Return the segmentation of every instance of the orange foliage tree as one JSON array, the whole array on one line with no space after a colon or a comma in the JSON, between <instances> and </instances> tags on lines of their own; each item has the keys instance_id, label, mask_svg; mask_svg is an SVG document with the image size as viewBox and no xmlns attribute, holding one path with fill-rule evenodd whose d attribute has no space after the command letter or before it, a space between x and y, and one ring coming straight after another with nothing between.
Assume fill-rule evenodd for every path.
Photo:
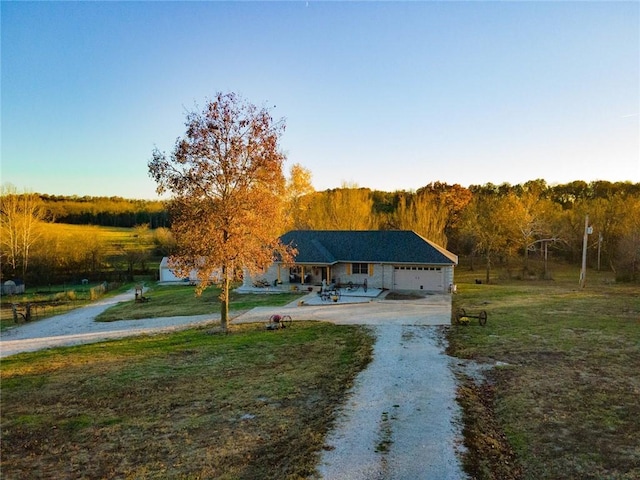
<instances>
[{"instance_id":1,"label":"orange foliage tree","mask_svg":"<svg viewBox=\"0 0 640 480\"><path fill-rule=\"evenodd\" d=\"M221 285L221 328L226 331L228 324L229 292L230 283L241 268L256 272L268 266L277 254L289 262L294 251L278 242L282 224L285 177L282 172L284 156L279 149L278 140L284 129L284 121L273 121L268 110L254 106L233 93L218 93L202 110L188 113L186 119L186 134L177 140L172 153L168 156L156 148L148 165L150 175L156 181L158 193L171 192L172 229L177 243L177 252L170 257L170 265L178 275L187 277L192 270L197 271L199 283L195 293L199 294L212 283Z\"/></svg>"}]
</instances>

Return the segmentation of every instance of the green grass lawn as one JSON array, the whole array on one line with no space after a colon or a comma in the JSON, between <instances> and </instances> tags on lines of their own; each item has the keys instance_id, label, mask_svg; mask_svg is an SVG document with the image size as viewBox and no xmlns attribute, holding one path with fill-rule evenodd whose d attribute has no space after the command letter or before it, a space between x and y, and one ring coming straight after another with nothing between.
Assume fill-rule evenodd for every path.
<instances>
[{"instance_id":1,"label":"green grass lawn","mask_svg":"<svg viewBox=\"0 0 640 480\"><path fill-rule=\"evenodd\" d=\"M454 308L463 307L468 312L488 311L488 324L481 328L475 320L468 326L452 326L449 332L449 354L491 365L499 365L488 372L486 384L467 377L458 394L465 411L466 442L470 451L465 460L467 469L478 479L640 479L640 309L640 288L636 285L611 284L608 276L590 272L587 289L578 288L578 270L568 275L564 272L553 281L502 281L489 285L476 285L463 275L459 275L458 294L454 296Z\"/></svg>"},{"instance_id":2,"label":"green grass lawn","mask_svg":"<svg viewBox=\"0 0 640 480\"><path fill-rule=\"evenodd\" d=\"M131 301L123 302L110 308L97 317L97 321L112 321L164 317L208 314L220 312L220 303L219 299L220 291L219 287L208 287L199 298L195 296L195 287L187 285L152 286L144 295L149 298L149 302L135 303L133 295ZM297 293L241 294L230 291L230 311L242 311L261 306L281 306L294 301L304 294Z\"/></svg>"},{"instance_id":3,"label":"green grass lawn","mask_svg":"<svg viewBox=\"0 0 640 480\"><path fill-rule=\"evenodd\" d=\"M267 332L261 324L233 326L229 335L215 334L204 328L173 333L16 355L3 360L0 368L2 377L2 476L7 479L98 478L165 479L300 479L313 475L326 433L335 418L336 410L356 375L370 360L373 339L365 328L298 321L291 328Z\"/></svg>"}]
</instances>

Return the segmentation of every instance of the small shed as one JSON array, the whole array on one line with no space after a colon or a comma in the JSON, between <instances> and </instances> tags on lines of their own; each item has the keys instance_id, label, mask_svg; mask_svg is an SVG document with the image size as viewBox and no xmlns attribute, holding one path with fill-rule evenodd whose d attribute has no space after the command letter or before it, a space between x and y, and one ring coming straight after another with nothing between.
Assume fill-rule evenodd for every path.
<instances>
[{"instance_id":1,"label":"small shed","mask_svg":"<svg viewBox=\"0 0 640 480\"><path fill-rule=\"evenodd\" d=\"M160 263L159 270L159 283L183 283L188 282L193 284L198 283L198 271L194 269L190 271L189 277L179 278L169 266L169 257L163 257ZM216 270L211 276L211 280L215 282L220 278L220 271Z\"/></svg>"},{"instance_id":2,"label":"small shed","mask_svg":"<svg viewBox=\"0 0 640 480\"><path fill-rule=\"evenodd\" d=\"M175 275L175 273L169 268L168 263L168 257L163 257L160 264L159 269L159 281L166 283L174 283L188 281L190 278L181 278Z\"/></svg>"}]
</instances>

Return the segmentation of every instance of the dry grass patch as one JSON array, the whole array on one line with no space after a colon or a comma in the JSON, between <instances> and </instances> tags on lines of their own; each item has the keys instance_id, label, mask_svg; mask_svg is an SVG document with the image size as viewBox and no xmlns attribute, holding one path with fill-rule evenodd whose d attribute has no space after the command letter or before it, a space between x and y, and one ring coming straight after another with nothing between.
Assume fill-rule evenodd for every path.
<instances>
[{"instance_id":1,"label":"dry grass patch","mask_svg":"<svg viewBox=\"0 0 640 480\"><path fill-rule=\"evenodd\" d=\"M640 298L636 285L595 285L580 291L573 282L539 282L535 284L513 283L505 285L459 285L459 294L454 299L455 305L472 310L480 307L489 313L487 326L451 327L449 337L451 354L491 364L500 363L488 373L485 383L474 381L469 376L460 392L461 403L466 403L467 442L471 452L466 465L476 478L571 479L640 479L640 401ZM496 474L509 457L499 457L497 464L489 461L493 451L515 451L508 473ZM489 422L495 427L494 446L478 441L483 422Z\"/></svg>"},{"instance_id":2,"label":"dry grass patch","mask_svg":"<svg viewBox=\"0 0 640 480\"><path fill-rule=\"evenodd\" d=\"M195 329L173 334L125 340L19 355L2 361L2 478L114 478L161 479L172 478L269 479L304 478L314 473L318 455L339 404L357 372L369 362L373 340L365 329L302 321L285 330L265 331L262 325L235 326L230 335L213 335L207 329Z\"/></svg>"}]
</instances>

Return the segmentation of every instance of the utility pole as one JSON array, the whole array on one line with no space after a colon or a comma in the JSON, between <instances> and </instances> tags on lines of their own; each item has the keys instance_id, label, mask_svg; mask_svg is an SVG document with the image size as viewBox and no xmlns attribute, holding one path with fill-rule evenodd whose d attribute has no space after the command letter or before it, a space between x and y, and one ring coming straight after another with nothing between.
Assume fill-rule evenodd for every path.
<instances>
[{"instance_id":1,"label":"utility pole","mask_svg":"<svg viewBox=\"0 0 640 480\"><path fill-rule=\"evenodd\" d=\"M589 218L588 213L585 217L585 223L583 239L582 265L581 269L580 278L580 287L584 288L586 284L586 262L587 254L588 234L592 233L592 229L589 225Z\"/></svg>"},{"instance_id":2,"label":"utility pole","mask_svg":"<svg viewBox=\"0 0 640 480\"><path fill-rule=\"evenodd\" d=\"M603 236L602 232L599 232L598 247L598 251L597 270L600 271L601 269L601 248L603 240Z\"/></svg>"}]
</instances>

